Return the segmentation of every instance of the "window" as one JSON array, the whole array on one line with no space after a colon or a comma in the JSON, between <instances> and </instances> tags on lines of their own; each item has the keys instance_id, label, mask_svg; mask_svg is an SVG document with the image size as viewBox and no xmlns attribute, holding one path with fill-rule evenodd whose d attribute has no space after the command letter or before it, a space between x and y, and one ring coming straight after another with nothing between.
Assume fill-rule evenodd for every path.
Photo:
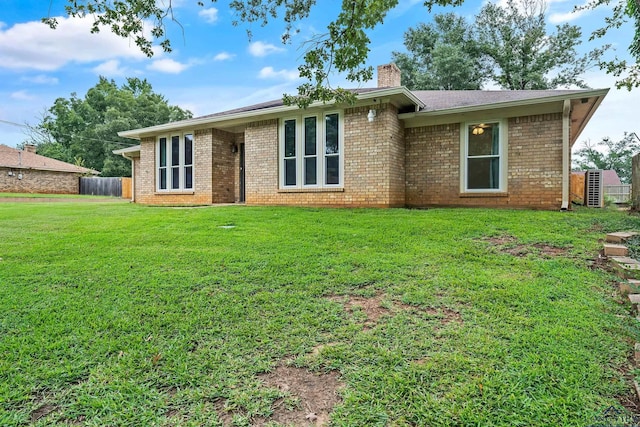
<instances>
[{"instance_id":1,"label":"window","mask_svg":"<svg viewBox=\"0 0 640 427\"><path fill-rule=\"evenodd\" d=\"M343 169L342 146L342 122L339 113L327 113L323 115L303 116L284 119L281 126L280 159L280 184L281 188L308 188L339 187L342 183Z\"/></svg>"},{"instance_id":2,"label":"window","mask_svg":"<svg viewBox=\"0 0 640 427\"><path fill-rule=\"evenodd\" d=\"M462 190L468 192L499 192L506 191L506 125L502 122L487 122L466 124L462 141L462 157L463 163L461 179Z\"/></svg>"},{"instance_id":3,"label":"window","mask_svg":"<svg viewBox=\"0 0 640 427\"><path fill-rule=\"evenodd\" d=\"M157 144L157 191L170 191L193 190L193 134L176 135L159 137Z\"/></svg>"}]
</instances>

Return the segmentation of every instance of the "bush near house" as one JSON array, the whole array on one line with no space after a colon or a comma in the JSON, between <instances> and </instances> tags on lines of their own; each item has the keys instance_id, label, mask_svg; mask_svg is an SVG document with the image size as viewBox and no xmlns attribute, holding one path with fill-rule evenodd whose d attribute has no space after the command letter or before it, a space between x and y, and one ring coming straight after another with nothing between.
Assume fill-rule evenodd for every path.
<instances>
[{"instance_id":1,"label":"bush near house","mask_svg":"<svg viewBox=\"0 0 640 427\"><path fill-rule=\"evenodd\" d=\"M615 276L598 267L599 240L609 231L638 228L638 218L612 210L578 210L570 213L472 209L395 210L232 207L179 209L105 203L85 204L61 202L56 204L4 203L0 215L0 425L261 425L271 421L300 425L316 417L336 425L542 425L587 426L631 404L632 393L625 369L640 328L614 291ZM317 391L295 389L296 377L317 381Z\"/></svg>"}]
</instances>

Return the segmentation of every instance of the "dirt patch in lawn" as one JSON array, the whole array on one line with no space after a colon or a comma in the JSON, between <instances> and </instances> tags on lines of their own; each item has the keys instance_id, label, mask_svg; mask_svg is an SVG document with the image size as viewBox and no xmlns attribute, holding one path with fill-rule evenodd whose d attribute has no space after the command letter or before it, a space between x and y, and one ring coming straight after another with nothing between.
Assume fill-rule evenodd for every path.
<instances>
[{"instance_id":1,"label":"dirt patch in lawn","mask_svg":"<svg viewBox=\"0 0 640 427\"><path fill-rule=\"evenodd\" d=\"M53 405L48 404L44 404L39 407L30 414L30 419L31 423L35 423L41 419L56 411L57 407Z\"/></svg>"},{"instance_id":2,"label":"dirt patch in lawn","mask_svg":"<svg viewBox=\"0 0 640 427\"><path fill-rule=\"evenodd\" d=\"M274 370L259 377L267 386L278 389L289 394L300 402L296 408L286 408L282 399L276 401L273 408L273 415L267 419L256 419L253 425L262 426L269 422L276 422L284 425L303 426L325 426L329 424L329 416L333 409L340 401L338 391L343 385L338 378L338 374L333 371L326 373L313 373L301 368L280 366Z\"/></svg>"},{"instance_id":3,"label":"dirt patch in lawn","mask_svg":"<svg viewBox=\"0 0 640 427\"><path fill-rule=\"evenodd\" d=\"M352 314L360 310L366 315L365 328L370 328L378 321L380 317L390 312L390 310L382 306L382 302L384 298L384 294L377 294L376 296L370 297L353 296L345 297L330 297L330 300L342 303L347 311Z\"/></svg>"},{"instance_id":4,"label":"dirt patch in lawn","mask_svg":"<svg viewBox=\"0 0 640 427\"><path fill-rule=\"evenodd\" d=\"M396 303L396 307L398 307L404 310L413 311L420 311L425 312L429 315L437 318L442 326L452 323L463 324L463 320L461 314L457 311L447 307L427 307L425 308L402 303Z\"/></svg>"},{"instance_id":5,"label":"dirt patch in lawn","mask_svg":"<svg viewBox=\"0 0 640 427\"><path fill-rule=\"evenodd\" d=\"M273 414L269 417L255 417L250 420L253 427L262 427L273 423L289 426L328 426L331 412L336 405L341 401L338 392L344 385L339 379L337 371L314 373L305 369L280 365L272 371L258 376L266 387L277 389L286 394L288 398L280 398L273 402L272 407ZM225 398L214 401L214 406L219 420L224 427L232 427L234 415L243 415L242 411L235 410L231 411L227 410Z\"/></svg>"},{"instance_id":6,"label":"dirt patch in lawn","mask_svg":"<svg viewBox=\"0 0 640 427\"><path fill-rule=\"evenodd\" d=\"M549 257L561 256L567 253L567 248L558 247L541 243L531 244L524 244L518 243L518 239L512 236L503 236L493 237L482 239L489 243L500 251L517 257L523 257L530 254L537 254Z\"/></svg>"}]
</instances>

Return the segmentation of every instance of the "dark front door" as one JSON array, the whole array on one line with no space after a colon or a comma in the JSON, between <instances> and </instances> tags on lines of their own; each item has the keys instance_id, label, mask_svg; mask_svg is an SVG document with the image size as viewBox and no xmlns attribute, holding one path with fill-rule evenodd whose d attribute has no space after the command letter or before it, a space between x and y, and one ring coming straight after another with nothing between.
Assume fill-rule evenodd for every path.
<instances>
[{"instance_id":1,"label":"dark front door","mask_svg":"<svg viewBox=\"0 0 640 427\"><path fill-rule=\"evenodd\" d=\"M239 146L240 164L239 184L240 188L239 201L244 204L245 200L245 144L241 143Z\"/></svg>"}]
</instances>

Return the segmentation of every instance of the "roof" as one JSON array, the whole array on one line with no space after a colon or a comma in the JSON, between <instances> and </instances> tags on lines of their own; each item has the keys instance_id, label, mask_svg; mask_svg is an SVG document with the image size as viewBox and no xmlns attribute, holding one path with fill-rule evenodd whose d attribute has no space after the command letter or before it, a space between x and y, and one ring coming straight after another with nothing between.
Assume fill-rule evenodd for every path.
<instances>
[{"instance_id":1,"label":"roof","mask_svg":"<svg viewBox=\"0 0 640 427\"><path fill-rule=\"evenodd\" d=\"M622 185L621 181L616 171L614 170L603 170L603 185Z\"/></svg>"},{"instance_id":2,"label":"roof","mask_svg":"<svg viewBox=\"0 0 640 427\"><path fill-rule=\"evenodd\" d=\"M466 90L456 91L430 90L428 91L412 91L425 105L420 112L433 111L448 110L465 107L482 106L493 104L508 103L522 101L538 100L547 98L560 96L564 97L582 94L590 90Z\"/></svg>"},{"instance_id":3,"label":"roof","mask_svg":"<svg viewBox=\"0 0 640 427\"><path fill-rule=\"evenodd\" d=\"M50 158L27 151L20 150L0 144L0 167L16 169L24 169L43 170L61 172L87 174L85 173L98 174L100 173L94 170L78 166L58 160Z\"/></svg>"},{"instance_id":4,"label":"roof","mask_svg":"<svg viewBox=\"0 0 640 427\"><path fill-rule=\"evenodd\" d=\"M403 120L436 114L447 115L484 109L507 108L555 102L562 106L562 101L569 99L573 100L572 107L583 97L589 101L588 105L581 107L582 120L572 128L572 134L575 139L606 94L609 89L549 90L516 90L422 91L411 91L405 87L387 87L385 88L361 88L351 90L356 94L359 101L370 101L382 98L389 99L397 105L403 112L399 117ZM297 106L287 106L279 99L179 121L135 130L119 132L119 136L136 139L157 134L163 132L181 129L211 126L231 130L236 126L241 126L252 121L263 120L297 110ZM321 107L326 104L317 101L311 107Z\"/></svg>"}]
</instances>

